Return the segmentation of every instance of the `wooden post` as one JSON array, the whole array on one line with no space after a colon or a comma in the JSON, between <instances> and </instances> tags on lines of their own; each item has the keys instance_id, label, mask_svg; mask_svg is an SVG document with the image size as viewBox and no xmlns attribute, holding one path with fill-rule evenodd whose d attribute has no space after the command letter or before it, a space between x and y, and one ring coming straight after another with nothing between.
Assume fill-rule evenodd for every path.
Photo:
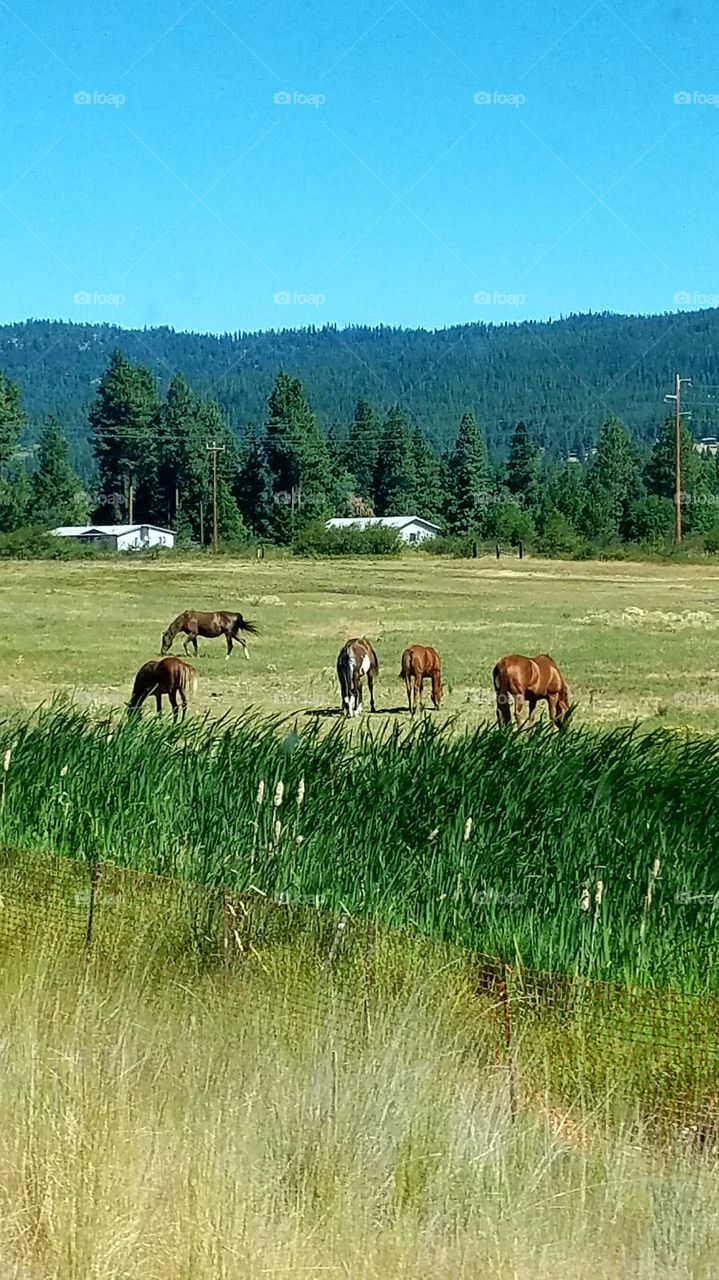
<instances>
[{"instance_id":1,"label":"wooden post","mask_svg":"<svg viewBox=\"0 0 719 1280\"><path fill-rule=\"evenodd\" d=\"M495 544L496 559L499 560L500 558L500 548L499 544Z\"/></svg>"},{"instance_id":2,"label":"wooden post","mask_svg":"<svg viewBox=\"0 0 719 1280\"><path fill-rule=\"evenodd\" d=\"M370 917L367 921L363 973L363 1013L365 1040L369 1042L371 1031L370 1001L372 966L375 926L374 920Z\"/></svg>"},{"instance_id":3,"label":"wooden post","mask_svg":"<svg viewBox=\"0 0 719 1280\"><path fill-rule=\"evenodd\" d=\"M516 1118L516 1097L512 1045L508 978L511 969L506 963L502 967L502 978L500 984L500 999L502 1004L504 1040L508 1077L511 1122L514 1123Z\"/></svg>"},{"instance_id":4,"label":"wooden post","mask_svg":"<svg viewBox=\"0 0 719 1280\"><path fill-rule=\"evenodd\" d=\"M89 896L88 917L85 942L88 949L92 942L93 924L97 881L98 881L100 873L97 862L94 859L90 864L90 883Z\"/></svg>"},{"instance_id":5,"label":"wooden post","mask_svg":"<svg viewBox=\"0 0 719 1280\"><path fill-rule=\"evenodd\" d=\"M521 541L519 541L518 544L518 551L519 559L522 560L523 556L523 545Z\"/></svg>"}]
</instances>

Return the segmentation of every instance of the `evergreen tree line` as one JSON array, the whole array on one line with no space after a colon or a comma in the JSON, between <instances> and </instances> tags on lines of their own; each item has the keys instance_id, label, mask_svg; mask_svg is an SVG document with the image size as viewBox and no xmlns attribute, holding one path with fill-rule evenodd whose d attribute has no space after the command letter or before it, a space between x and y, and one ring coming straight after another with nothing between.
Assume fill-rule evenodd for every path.
<instances>
[{"instance_id":1,"label":"evergreen tree line","mask_svg":"<svg viewBox=\"0 0 719 1280\"><path fill-rule=\"evenodd\" d=\"M262 427L249 424L239 443L215 402L197 397L182 374L174 376L163 398L150 371L115 351L99 384L88 422L97 473L93 492L87 493L71 469L68 442L57 420L48 418L40 436L33 471L17 448L26 422L18 386L0 373L0 532L26 527L84 523L90 517L99 523L148 522L174 529L180 541L208 543L212 524L212 449L216 449L218 532L225 546L253 538L287 545L312 522L334 515L416 515L434 521L451 537L526 544L550 554L579 552L583 544L599 547L625 542L661 544L670 540L674 530L675 432L673 419L666 421L651 452L643 455L619 420L610 417L588 462L549 460L524 422L514 428L506 463L490 459L484 432L470 411L462 416L454 443L440 455L400 404L381 416L367 400L359 400L349 424L334 423L323 435L299 380L286 372L277 373ZM683 527L687 534L705 535L708 547L719 549L719 457L697 452L687 426L683 423L681 448Z\"/></svg>"}]
</instances>

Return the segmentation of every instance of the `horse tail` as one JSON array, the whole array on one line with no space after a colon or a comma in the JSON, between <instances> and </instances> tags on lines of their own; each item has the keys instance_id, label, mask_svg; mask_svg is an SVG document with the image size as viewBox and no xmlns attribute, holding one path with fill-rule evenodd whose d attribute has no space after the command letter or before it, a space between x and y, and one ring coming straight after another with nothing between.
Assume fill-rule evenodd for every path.
<instances>
[{"instance_id":1,"label":"horse tail","mask_svg":"<svg viewBox=\"0 0 719 1280\"><path fill-rule=\"evenodd\" d=\"M183 697L194 696L197 690L198 679L196 670L187 663L181 663L176 673L176 684L179 691Z\"/></svg>"},{"instance_id":2,"label":"horse tail","mask_svg":"<svg viewBox=\"0 0 719 1280\"><path fill-rule=\"evenodd\" d=\"M245 619L241 613L237 613L233 630L234 635L237 636L242 631L255 635L259 634L257 626L249 620Z\"/></svg>"},{"instance_id":3,"label":"horse tail","mask_svg":"<svg viewBox=\"0 0 719 1280\"><path fill-rule=\"evenodd\" d=\"M403 652L401 662L401 669L399 674L399 678L406 680L412 676L412 651L410 647Z\"/></svg>"},{"instance_id":4,"label":"horse tail","mask_svg":"<svg viewBox=\"0 0 719 1280\"><path fill-rule=\"evenodd\" d=\"M493 669L493 683L495 691L498 695L502 690L502 687L504 671L503 663L498 662Z\"/></svg>"}]
</instances>

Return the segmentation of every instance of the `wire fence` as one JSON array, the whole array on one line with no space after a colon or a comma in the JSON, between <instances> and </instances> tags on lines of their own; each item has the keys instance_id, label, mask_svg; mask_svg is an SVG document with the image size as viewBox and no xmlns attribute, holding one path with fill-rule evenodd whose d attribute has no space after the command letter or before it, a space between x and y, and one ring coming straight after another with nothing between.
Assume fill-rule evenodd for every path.
<instances>
[{"instance_id":1,"label":"wire fence","mask_svg":"<svg viewBox=\"0 0 719 1280\"><path fill-rule=\"evenodd\" d=\"M469 974L481 1042L506 1073L512 1116L537 1103L618 1120L638 1115L659 1139L679 1137L699 1147L719 1151L719 995L686 995L674 991L597 981L570 974L534 971L493 956L464 953L463 975ZM312 899L269 898L254 889L243 894L112 865L0 848L0 958L39 944L126 964L128 954L161 960L179 970L184 963L213 965L228 978L249 963L262 964L275 947L302 948L315 967L318 988L350 964L359 981L362 1023L370 1036L378 954L389 939L400 946L391 963L395 964L408 935L374 920L333 912ZM430 945L412 934L415 945Z\"/></svg>"}]
</instances>

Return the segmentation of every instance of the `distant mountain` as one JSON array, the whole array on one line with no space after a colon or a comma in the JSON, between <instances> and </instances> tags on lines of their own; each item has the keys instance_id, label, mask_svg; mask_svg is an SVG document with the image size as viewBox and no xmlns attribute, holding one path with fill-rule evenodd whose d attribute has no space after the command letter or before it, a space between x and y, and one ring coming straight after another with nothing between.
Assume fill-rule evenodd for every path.
<instances>
[{"instance_id":1,"label":"distant mountain","mask_svg":"<svg viewBox=\"0 0 719 1280\"><path fill-rule=\"evenodd\" d=\"M471 408L485 427L491 452L501 456L512 428L520 418L533 425L540 443L550 455L586 454L610 411L618 416L643 444L652 441L669 408L663 401L677 371L695 381L686 394L686 408L693 408L692 428L696 437L719 433L719 309L654 316L623 316L608 313L573 315L554 321L495 325L471 324L435 331L359 326L213 335L177 332L167 327L129 331L116 326L37 320L0 326L0 368L20 385L31 422L30 441L46 414L55 413L71 439L77 465L88 467L87 414L97 383L115 347L154 372L163 390L174 372L183 372L197 394L215 397L238 435L249 422L263 423L267 396L279 367L300 378L324 429L334 420L347 424L357 398L364 397L381 410L400 400L439 449L453 440L462 412Z\"/></svg>"}]
</instances>

